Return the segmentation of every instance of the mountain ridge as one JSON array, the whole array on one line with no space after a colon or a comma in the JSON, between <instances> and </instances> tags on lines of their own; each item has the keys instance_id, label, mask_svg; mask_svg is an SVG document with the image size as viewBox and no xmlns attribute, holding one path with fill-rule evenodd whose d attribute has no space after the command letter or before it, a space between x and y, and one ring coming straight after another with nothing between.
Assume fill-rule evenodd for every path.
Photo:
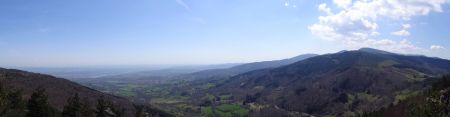
<instances>
[{"instance_id":1,"label":"mountain ridge","mask_svg":"<svg viewBox=\"0 0 450 117\"><path fill-rule=\"evenodd\" d=\"M292 64L276 68L252 71L237 75L229 79L211 90L215 95L232 94L235 100L242 100L246 103L255 103L265 105L275 105L288 111L305 112L322 116L328 114L341 116L346 115L355 115L360 113L354 112L346 112L352 110L366 111L378 109L395 101L398 91L406 90L417 91L424 87L421 85L426 79L450 73L450 62L449 60L420 56L410 56L398 54L372 49L360 49L362 50L348 51L338 53L315 56ZM347 101L352 97L357 99L358 103ZM379 105L377 106L366 106L368 105Z\"/></svg>"},{"instance_id":2,"label":"mountain ridge","mask_svg":"<svg viewBox=\"0 0 450 117\"><path fill-rule=\"evenodd\" d=\"M254 62L235 66L230 68L222 69L216 69L206 70L198 72L182 75L178 76L178 78L189 79L201 79L215 77L232 76L251 71L260 69L273 68L282 66L297 62L311 57L317 56L317 54L302 54L294 57L285 59L268 61Z\"/></svg>"}]
</instances>

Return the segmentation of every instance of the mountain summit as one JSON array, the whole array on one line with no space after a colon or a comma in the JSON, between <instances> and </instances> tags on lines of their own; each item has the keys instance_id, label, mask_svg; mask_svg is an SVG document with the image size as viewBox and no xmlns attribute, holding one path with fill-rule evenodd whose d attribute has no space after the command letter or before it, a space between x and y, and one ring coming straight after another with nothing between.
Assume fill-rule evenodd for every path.
<instances>
[{"instance_id":1,"label":"mountain summit","mask_svg":"<svg viewBox=\"0 0 450 117\"><path fill-rule=\"evenodd\" d=\"M369 52L370 53L385 54L395 54L393 53L381 50L370 48L361 48L357 51Z\"/></svg>"}]
</instances>

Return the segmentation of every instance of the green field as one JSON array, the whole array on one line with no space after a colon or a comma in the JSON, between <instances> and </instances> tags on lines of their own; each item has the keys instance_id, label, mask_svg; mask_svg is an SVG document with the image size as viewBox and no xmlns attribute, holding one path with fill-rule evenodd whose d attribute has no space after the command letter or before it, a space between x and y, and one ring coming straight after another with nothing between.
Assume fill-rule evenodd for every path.
<instances>
[{"instance_id":1,"label":"green field","mask_svg":"<svg viewBox=\"0 0 450 117\"><path fill-rule=\"evenodd\" d=\"M222 104L214 108L210 106L208 107L202 107L201 112L202 112L202 116L205 117L241 117L247 116L249 112L249 110L242 106L237 104Z\"/></svg>"}]
</instances>

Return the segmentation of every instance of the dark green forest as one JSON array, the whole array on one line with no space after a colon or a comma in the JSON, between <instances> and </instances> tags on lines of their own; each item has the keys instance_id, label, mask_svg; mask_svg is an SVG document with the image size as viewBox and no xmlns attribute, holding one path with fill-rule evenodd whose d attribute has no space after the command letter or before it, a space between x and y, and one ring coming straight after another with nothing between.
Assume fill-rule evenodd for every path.
<instances>
[{"instance_id":1,"label":"dark green forest","mask_svg":"<svg viewBox=\"0 0 450 117\"><path fill-rule=\"evenodd\" d=\"M365 113L360 117L449 117L450 115L450 75L448 75L436 81L432 84L432 88L426 91L421 95L414 96L402 101L395 105L393 104L387 107L373 112Z\"/></svg>"},{"instance_id":2,"label":"dark green forest","mask_svg":"<svg viewBox=\"0 0 450 117\"><path fill-rule=\"evenodd\" d=\"M69 98L62 111L61 112L54 108L49 105L48 98L44 88L37 88L32 94L28 100L24 99L24 97L20 90L9 90L12 89L3 85L0 85L0 116L3 117L123 117L123 112L120 106L114 105L111 101L107 100L102 97L97 100L96 108L94 109L87 103L86 98L80 98L78 94L74 94L73 97Z\"/></svg>"}]
</instances>

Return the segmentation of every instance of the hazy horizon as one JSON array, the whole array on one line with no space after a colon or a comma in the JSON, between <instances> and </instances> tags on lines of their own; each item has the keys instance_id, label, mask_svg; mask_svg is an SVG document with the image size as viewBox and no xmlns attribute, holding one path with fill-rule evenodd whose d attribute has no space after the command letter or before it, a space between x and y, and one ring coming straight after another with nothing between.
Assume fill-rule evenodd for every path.
<instances>
[{"instance_id":1,"label":"hazy horizon","mask_svg":"<svg viewBox=\"0 0 450 117\"><path fill-rule=\"evenodd\" d=\"M126 66L133 65L137 66L158 65L202 65L232 63L243 63L283 59L309 53L319 54L332 53L344 50L352 50L367 47L405 54L413 54L450 59L450 37L450 1L446 0L414 1L390 1L332 0L328 1L290 0L259 1L255 0L229 0L225 1L213 0L173 0L155 1L139 0L135 1L99 0L56 1L50 0L36 1L14 0L0 1L0 49L0 67L74 67L97 66Z\"/></svg>"}]
</instances>

